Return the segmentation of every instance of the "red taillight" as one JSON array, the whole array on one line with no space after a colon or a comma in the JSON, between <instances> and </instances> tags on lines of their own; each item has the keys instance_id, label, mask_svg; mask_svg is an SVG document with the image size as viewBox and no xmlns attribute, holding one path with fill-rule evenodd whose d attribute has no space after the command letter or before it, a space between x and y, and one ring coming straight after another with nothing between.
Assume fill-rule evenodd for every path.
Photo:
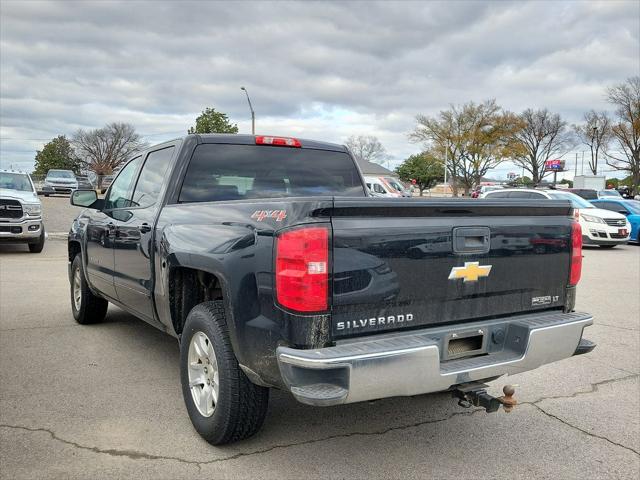
<instances>
[{"instance_id":1,"label":"red taillight","mask_svg":"<svg viewBox=\"0 0 640 480\"><path fill-rule=\"evenodd\" d=\"M288 147L301 148L301 144L299 140L294 138L284 137L262 136L256 136L255 141L256 145L263 145L284 146Z\"/></svg>"},{"instance_id":2,"label":"red taillight","mask_svg":"<svg viewBox=\"0 0 640 480\"><path fill-rule=\"evenodd\" d=\"M571 263L569 285L573 286L577 285L581 277L582 259L582 238L581 227L578 222L574 221L572 224L572 240Z\"/></svg>"},{"instance_id":3,"label":"red taillight","mask_svg":"<svg viewBox=\"0 0 640 480\"><path fill-rule=\"evenodd\" d=\"M275 281L277 302L283 307L300 312L320 312L328 309L328 245L329 233L326 227L307 227L281 233L276 239L276 276Z\"/></svg>"}]
</instances>

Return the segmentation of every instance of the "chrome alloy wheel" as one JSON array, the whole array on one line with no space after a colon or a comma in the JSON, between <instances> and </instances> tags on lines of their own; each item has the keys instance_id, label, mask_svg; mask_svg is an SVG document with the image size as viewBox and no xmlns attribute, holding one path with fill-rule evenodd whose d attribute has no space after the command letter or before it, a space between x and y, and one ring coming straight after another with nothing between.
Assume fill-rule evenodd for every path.
<instances>
[{"instance_id":1,"label":"chrome alloy wheel","mask_svg":"<svg viewBox=\"0 0 640 480\"><path fill-rule=\"evenodd\" d=\"M73 300L76 311L80 311L81 308L82 294L81 275L80 268L76 268L74 272L73 279Z\"/></svg>"},{"instance_id":2,"label":"chrome alloy wheel","mask_svg":"<svg viewBox=\"0 0 640 480\"><path fill-rule=\"evenodd\" d=\"M199 413L205 417L209 417L213 415L217 401L219 392L219 376L217 363L212 343L205 333L199 331L195 332L190 341L188 355L188 369L189 385L194 403Z\"/></svg>"}]
</instances>

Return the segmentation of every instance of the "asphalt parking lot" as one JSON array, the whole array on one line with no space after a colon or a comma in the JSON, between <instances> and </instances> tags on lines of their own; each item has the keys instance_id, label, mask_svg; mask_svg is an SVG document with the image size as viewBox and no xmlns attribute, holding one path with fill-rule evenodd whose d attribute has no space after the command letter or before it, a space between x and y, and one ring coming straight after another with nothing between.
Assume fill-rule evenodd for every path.
<instances>
[{"instance_id":1,"label":"asphalt parking lot","mask_svg":"<svg viewBox=\"0 0 640 480\"><path fill-rule=\"evenodd\" d=\"M60 234L66 234L69 230L71 223L81 210L81 208L70 205L70 200L68 195L55 195L48 197L41 195L39 197L42 202L43 208L43 221L47 232L56 236Z\"/></svg>"},{"instance_id":2,"label":"asphalt parking lot","mask_svg":"<svg viewBox=\"0 0 640 480\"><path fill-rule=\"evenodd\" d=\"M183 405L179 381L177 341L113 307L104 323L91 326L77 326L70 313L65 241L51 238L40 255L30 254L24 246L0 246L0 477L5 478L192 478L446 478L637 478L640 473L640 292L640 247L629 245L609 250L585 249L583 276L578 293L578 310L592 312L596 323L586 330L586 337L599 344L594 352L491 383L496 396L505 383L515 383L520 404L513 413L486 414L480 410L460 408L446 393L384 400L329 408L314 408L299 404L284 392L272 392L268 416L262 431L253 439L221 448L208 445L193 430ZM75 211L66 197L43 198L48 232L66 231Z\"/></svg>"}]
</instances>

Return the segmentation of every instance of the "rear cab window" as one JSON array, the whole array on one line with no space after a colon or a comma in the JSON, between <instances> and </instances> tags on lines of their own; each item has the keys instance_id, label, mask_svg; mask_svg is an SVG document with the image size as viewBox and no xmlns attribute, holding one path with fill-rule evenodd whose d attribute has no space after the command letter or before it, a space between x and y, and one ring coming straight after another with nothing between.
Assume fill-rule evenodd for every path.
<instances>
[{"instance_id":1,"label":"rear cab window","mask_svg":"<svg viewBox=\"0 0 640 480\"><path fill-rule=\"evenodd\" d=\"M178 199L179 203L221 201L250 199L316 196L336 196L365 197L365 192L361 179L352 158L347 153L323 150L255 145L220 144L201 144L196 147L186 172Z\"/></svg>"}]
</instances>

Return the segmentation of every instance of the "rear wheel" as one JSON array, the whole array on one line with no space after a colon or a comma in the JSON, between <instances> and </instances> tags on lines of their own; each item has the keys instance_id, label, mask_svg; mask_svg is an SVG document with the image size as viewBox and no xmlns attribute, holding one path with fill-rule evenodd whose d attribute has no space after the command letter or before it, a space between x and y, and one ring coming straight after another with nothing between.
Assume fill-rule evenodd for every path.
<instances>
[{"instance_id":1,"label":"rear wheel","mask_svg":"<svg viewBox=\"0 0 640 480\"><path fill-rule=\"evenodd\" d=\"M45 233L43 225L41 228L41 234L37 241L37 242L27 244L31 253L39 253L43 250L45 242Z\"/></svg>"},{"instance_id":2,"label":"rear wheel","mask_svg":"<svg viewBox=\"0 0 640 480\"><path fill-rule=\"evenodd\" d=\"M89 324L101 322L105 318L108 306L108 301L93 294L86 283L82 262L81 255L77 254L72 261L70 284L72 312L75 320L81 324Z\"/></svg>"},{"instance_id":3,"label":"rear wheel","mask_svg":"<svg viewBox=\"0 0 640 480\"><path fill-rule=\"evenodd\" d=\"M254 435L262 426L267 410L269 393L269 389L251 383L239 366L230 343L223 305L221 301L203 303L193 308L187 317L181 339L181 352L180 357L181 379L184 400L191 421L198 433L209 443L217 445L238 441Z\"/></svg>"}]
</instances>

